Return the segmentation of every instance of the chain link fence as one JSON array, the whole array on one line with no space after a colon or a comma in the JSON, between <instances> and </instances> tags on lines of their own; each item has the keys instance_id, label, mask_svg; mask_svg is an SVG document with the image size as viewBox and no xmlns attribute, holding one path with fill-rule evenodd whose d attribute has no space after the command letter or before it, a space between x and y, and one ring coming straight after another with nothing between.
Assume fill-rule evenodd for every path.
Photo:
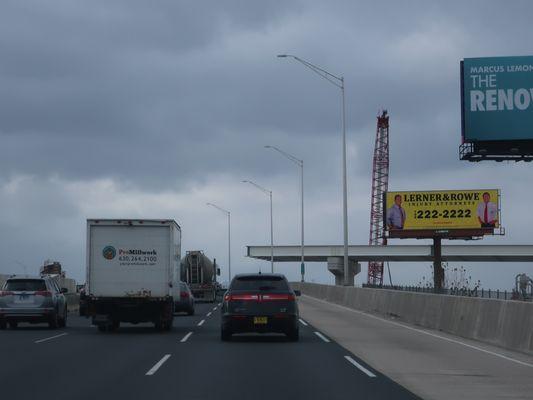
<instances>
[{"instance_id":1,"label":"chain link fence","mask_svg":"<svg viewBox=\"0 0 533 400\"><path fill-rule=\"evenodd\" d=\"M395 290L402 291L426 293L450 295L468 297L473 297L504 300L511 300L532 301L531 296L527 296L525 298L515 290L506 290L477 288L473 289L463 288L449 288L441 289L436 292L433 287L406 286L390 285L379 285L363 284L363 287L369 288Z\"/></svg>"}]
</instances>

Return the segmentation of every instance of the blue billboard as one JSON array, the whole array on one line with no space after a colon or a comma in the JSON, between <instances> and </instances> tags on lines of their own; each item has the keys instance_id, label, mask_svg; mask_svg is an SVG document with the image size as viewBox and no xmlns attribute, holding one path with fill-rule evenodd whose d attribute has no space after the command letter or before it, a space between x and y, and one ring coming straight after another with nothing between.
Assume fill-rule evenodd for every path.
<instances>
[{"instance_id":1,"label":"blue billboard","mask_svg":"<svg viewBox=\"0 0 533 400\"><path fill-rule=\"evenodd\" d=\"M464 142L478 142L533 140L533 56L515 56L511 57L466 58L461 63L462 132Z\"/></svg>"}]
</instances>

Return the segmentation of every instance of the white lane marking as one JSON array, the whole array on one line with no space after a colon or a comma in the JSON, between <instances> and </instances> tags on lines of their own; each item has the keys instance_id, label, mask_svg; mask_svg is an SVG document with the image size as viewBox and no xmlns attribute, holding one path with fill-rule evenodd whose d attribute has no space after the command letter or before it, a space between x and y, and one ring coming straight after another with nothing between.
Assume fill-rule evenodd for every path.
<instances>
[{"instance_id":1,"label":"white lane marking","mask_svg":"<svg viewBox=\"0 0 533 400\"><path fill-rule=\"evenodd\" d=\"M215 307L214 306L213 311L216 311L217 309L217 307Z\"/></svg>"},{"instance_id":2,"label":"white lane marking","mask_svg":"<svg viewBox=\"0 0 533 400\"><path fill-rule=\"evenodd\" d=\"M491 351L472 345L453 339L442 336L429 332L415 328L396 322L392 321L357 310L351 309L347 307L332 303L305 295L304 296L309 298L326 304L335 306L357 314L363 315L368 317L397 326L433 337L440 339L482 352L488 354L525 366L533 368L533 364L525 362L506 356L502 354Z\"/></svg>"},{"instance_id":3,"label":"white lane marking","mask_svg":"<svg viewBox=\"0 0 533 400\"><path fill-rule=\"evenodd\" d=\"M189 332L179 341L182 343L186 342L193 333L192 331L190 332Z\"/></svg>"},{"instance_id":4,"label":"white lane marking","mask_svg":"<svg viewBox=\"0 0 533 400\"><path fill-rule=\"evenodd\" d=\"M205 320L201 320L198 324L198 326L202 326L204 324Z\"/></svg>"},{"instance_id":5,"label":"white lane marking","mask_svg":"<svg viewBox=\"0 0 533 400\"><path fill-rule=\"evenodd\" d=\"M221 306L222 304L223 303L218 303L218 306Z\"/></svg>"},{"instance_id":6,"label":"white lane marking","mask_svg":"<svg viewBox=\"0 0 533 400\"><path fill-rule=\"evenodd\" d=\"M67 333L63 333L50 337L38 340L35 341L36 344L40 343L57 338L67 335L69 334Z\"/></svg>"},{"instance_id":7,"label":"white lane marking","mask_svg":"<svg viewBox=\"0 0 533 400\"><path fill-rule=\"evenodd\" d=\"M171 355L170 354L166 354L163 358L154 365L146 374L147 376L155 374L160 367L166 362Z\"/></svg>"},{"instance_id":8,"label":"white lane marking","mask_svg":"<svg viewBox=\"0 0 533 400\"><path fill-rule=\"evenodd\" d=\"M210 317L212 313L213 312L210 312L206 314L206 317Z\"/></svg>"},{"instance_id":9,"label":"white lane marking","mask_svg":"<svg viewBox=\"0 0 533 400\"><path fill-rule=\"evenodd\" d=\"M376 375L364 367L352 358L353 357L348 356L344 356L344 358L360 370L364 373L371 378L375 378L376 376Z\"/></svg>"},{"instance_id":10,"label":"white lane marking","mask_svg":"<svg viewBox=\"0 0 533 400\"><path fill-rule=\"evenodd\" d=\"M315 331L314 333L325 342L328 343L330 342L330 340L322 334L319 332Z\"/></svg>"},{"instance_id":11,"label":"white lane marking","mask_svg":"<svg viewBox=\"0 0 533 400\"><path fill-rule=\"evenodd\" d=\"M308 326L308 322L307 324L304 320L300 319L299 318L299 322L305 326Z\"/></svg>"}]
</instances>

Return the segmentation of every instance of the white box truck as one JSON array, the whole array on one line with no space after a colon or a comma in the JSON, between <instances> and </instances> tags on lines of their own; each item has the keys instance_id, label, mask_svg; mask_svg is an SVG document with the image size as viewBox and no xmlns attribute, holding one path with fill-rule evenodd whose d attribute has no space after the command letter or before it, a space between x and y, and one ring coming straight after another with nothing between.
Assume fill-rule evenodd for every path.
<instances>
[{"instance_id":1,"label":"white box truck","mask_svg":"<svg viewBox=\"0 0 533 400\"><path fill-rule=\"evenodd\" d=\"M86 295L87 307L86 316L92 318L92 322L100 331L117 330L121 322L139 323L144 322L153 322L157 330L170 330L172 326L174 309L173 295L179 297L179 286L181 250L181 229L174 220L130 220L88 219L87 224L87 260Z\"/></svg>"}]
</instances>

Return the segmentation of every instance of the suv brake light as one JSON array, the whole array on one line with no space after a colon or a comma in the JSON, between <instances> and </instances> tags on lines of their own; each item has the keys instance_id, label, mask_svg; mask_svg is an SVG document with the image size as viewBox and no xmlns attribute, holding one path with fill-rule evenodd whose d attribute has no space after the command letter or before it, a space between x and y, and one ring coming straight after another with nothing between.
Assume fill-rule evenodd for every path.
<instances>
[{"instance_id":1,"label":"suv brake light","mask_svg":"<svg viewBox=\"0 0 533 400\"><path fill-rule=\"evenodd\" d=\"M13 295L14 293L10 291L0 291L0 297L4 297L6 296Z\"/></svg>"},{"instance_id":2,"label":"suv brake light","mask_svg":"<svg viewBox=\"0 0 533 400\"><path fill-rule=\"evenodd\" d=\"M51 297L52 295L53 294L49 291L37 291L33 294L38 295L45 297Z\"/></svg>"},{"instance_id":3,"label":"suv brake light","mask_svg":"<svg viewBox=\"0 0 533 400\"><path fill-rule=\"evenodd\" d=\"M280 300L291 301L295 301L295 296L291 294L264 294L266 295L262 295L262 301L276 301Z\"/></svg>"},{"instance_id":4,"label":"suv brake light","mask_svg":"<svg viewBox=\"0 0 533 400\"><path fill-rule=\"evenodd\" d=\"M258 301L259 299L259 295L253 294L229 294L231 295L227 295L224 297L225 301Z\"/></svg>"},{"instance_id":5,"label":"suv brake light","mask_svg":"<svg viewBox=\"0 0 533 400\"><path fill-rule=\"evenodd\" d=\"M256 294L227 294L224 298L225 301L281 301L295 301L295 296L292 294L264 294L260 295Z\"/></svg>"},{"instance_id":6,"label":"suv brake light","mask_svg":"<svg viewBox=\"0 0 533 400\"><path fill-rule=\"evenodd\" d=\"M180 292L180 297L183 298L189 298L189 293L187 292L182 292L184 291Z\"/></svg>"}]
</instances>

